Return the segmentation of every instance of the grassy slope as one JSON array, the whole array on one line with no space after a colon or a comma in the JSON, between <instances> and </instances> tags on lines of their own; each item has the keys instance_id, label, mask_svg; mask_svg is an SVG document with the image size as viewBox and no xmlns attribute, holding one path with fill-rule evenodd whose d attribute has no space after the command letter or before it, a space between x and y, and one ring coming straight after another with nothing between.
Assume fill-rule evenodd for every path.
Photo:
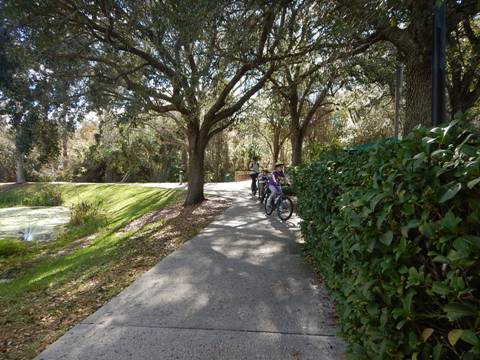
<instances>
[{"instance_id":1,"label":"grassy slope","mask_svg":"<svg viewBox=\"0 0 480 360\"><path fill-rule=\"evenodd\" d=\"M60 249L79 237L91 234L95 230L100 230L89 246L77 250L65 257L47 256L22 276L9 283L0 284L0 299L10 299L33 289L56 286L67 280L87 275L96 270L124 239L129 237L128 233L118 236L117 232L133 220L147 213L164 207L175 199L176 191L132 186L95 184L93 185L57 185L61 187L65 206L69 206L80 201L101 201L106 213L106 221L102 221L104 227L97 229L100 223L91 223L76 227L69 227L64 235L47 247L33 248L28 257L36 256L38 251L47 252ZM7 204L12 207L12 199L17 199L17 205L22 198L32 192L37 191L43 185L32 185L7 191L6 194L0 193L0 206Z\"/></svg>"},{"instance_id":2,"label":"grassy slope","mask_svg":"<svg viewBox=\"0 0 480 360\"><path fill-rule=\"evenodd\" d=\"M143 215L162 208L180 199L178 191L134 186L93 184L91 185L58 185L62 191L65 207L81 201L101 201L106 218L79 226L68 226L64 234L58 240L43 244L31 244L28 254L14 258L0 258L0 267L12 267L16 276L12 282L0 284L0 328L4 331L14 331L28 338L33 336L39 341L31 341L31 345L21 347L18 351L10 349L8 358L16 359L33 357L41 343L47 343L64 331L67 325L75 321L64 318L71 315L80 318L113 296L129 283L128 277L123 277L116 282L115 271L120 268L123 273L130 271L128 265L131 245L129 240L140 230L122 231L129 222ZM37 184L10 188L0 192L0 207L20 205L23 199L40 190L43 185ZM50 329L57 333L42 337L40 332L34 335L29 333L35 321L37 327L45 325L44 334ZM0 355L9 347L8 343L1 344L10 335L0 332ZM93 238L81 246L72 246L78 239L93 234ZM161 220L149 225L161 229L164 224ZM61 250L67 250L66 255L58 255ZM85 304L85 310L80 309Z\"/></svg>"}]
</instances>

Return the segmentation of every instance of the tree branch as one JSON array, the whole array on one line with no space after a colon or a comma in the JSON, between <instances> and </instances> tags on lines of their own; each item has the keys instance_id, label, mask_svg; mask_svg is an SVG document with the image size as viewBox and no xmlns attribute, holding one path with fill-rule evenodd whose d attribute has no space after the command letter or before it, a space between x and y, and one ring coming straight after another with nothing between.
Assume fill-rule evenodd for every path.
<instances>
[{"instance_id":1,"label":"tree branch","mask_svg":"<svg viewBox=\"0 0 480 360\"><path fill-rule=\"evenodd\" d=\"M235 86L242 78L246 72L250 70L250 66L245 64L240 67L232 78L223 89L215 102L210 108L207 112L204 117L205 121L204 120L205 127L209 128L210 126L214 124L215 118L216 113L225 106L226 99L231 92Z\"/></svg>"},{"instance_id":2,"label":"tree branch","mask_svg":"<svg viewBox=\"0 0 480 360\"><path fill-rule=\"evenodd\" d=\"M223 119L231 116L235 113L240 110L243 105L256 93L261 89L273 73L275 68L273 63L267 71L258 82L243 95L236 103L229 107L215 114L213 120L213 124L214 124Z\"/></svg>"}]
</instances>

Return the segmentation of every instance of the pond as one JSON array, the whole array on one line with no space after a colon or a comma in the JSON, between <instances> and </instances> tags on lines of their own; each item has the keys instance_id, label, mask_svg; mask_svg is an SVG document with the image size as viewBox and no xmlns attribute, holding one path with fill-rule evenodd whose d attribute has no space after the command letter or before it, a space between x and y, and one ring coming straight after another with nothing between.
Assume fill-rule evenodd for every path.
<instances>
[{"instance_id":1,"label":"pond","mask_svg":"<svg viewBox=\"0 0 480 360\"><path fill-rule=\"evenodd\" d=\"M70 221L70 209L58 206L56 207L16 207L0 209L0 239L22 239L26 241L41 240L45 241L53 239L60 229Z\"/></svg>"}]
</instances>

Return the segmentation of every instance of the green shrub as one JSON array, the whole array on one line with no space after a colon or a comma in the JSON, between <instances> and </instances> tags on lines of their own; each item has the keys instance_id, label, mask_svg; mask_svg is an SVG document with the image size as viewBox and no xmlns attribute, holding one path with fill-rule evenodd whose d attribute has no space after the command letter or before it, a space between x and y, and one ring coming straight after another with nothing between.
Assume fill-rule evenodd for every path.
<instances>
[{"instance_id":1,"label":"green shrub","mask_svg":"<svg viewBox=\"0 0 480 360\"><path fill-rule=\"evenodd\" d=\"M102 203L99 201L91 202L93 201L82 201L71 206L71 213L70 224L76 226L85 224L92 221L97 220L104 217L102 210Z\"/></svg>"},{"instance_id":2,"label":"green shrub","mask_svg":"<svg viewBox=\"0 0 480 360\"><path fill-rule=\"evenodd\" d=\"M25 205L34 206L59 206L63 203L61 190L56 186L52 185L48 185L41 188L41 190L34 193L30 196L25 199Z\"/></svg>"},{"instance_id":3,"label":"green shrub","mask_svg":"<svg viewBox=\"0 0 480 360\"><path fill-rule=\"evenodd\" d=\"M4 191L0 193L0 207L23 206L60 206L63 202L61 189L59 186L46 184L45 185L31 186L24 186L8 191Z\"/></svg>"},{"instance_id":4,"label":"green shrub","mask_svg":"<svg viewBox=\"0 0 480 360\"><path fill-rule=\"evenodd\" d=\"M429 130L417 129L404 140L383 142L366 151L351 155L341 151L323 152L319 161L296 170L294 180L307 250L313 257L336 301L341 321L341 335L349 342L348 356L352 359L480 359L480 139L477 133L469 128L468 121L458 119L445 126Z\"/></svg>"},{"instance_id":5,"label":"green shrub","mask_svg":"<svg viewBox=\"0 0 480 360\"><path fill-rule=\"evenodd\" d=\"M16 255L23 255L27 253L28 249L28 245L21 241L17 240L2 239L1 241L0 239L0 257L8 257Z\"/></svg>"}]
</instances>

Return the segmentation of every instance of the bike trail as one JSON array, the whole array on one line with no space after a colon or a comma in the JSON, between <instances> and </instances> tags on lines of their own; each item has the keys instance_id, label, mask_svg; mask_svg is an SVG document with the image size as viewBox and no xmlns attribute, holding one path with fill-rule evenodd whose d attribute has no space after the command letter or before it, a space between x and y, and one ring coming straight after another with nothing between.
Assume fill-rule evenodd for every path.
<instances>
[{"instance_id":1,"label":"bike trail","mask_svg":"<svg viewBox=\"0 0 480 360\"><path fill-rule=\"evenodd\" d=\"M333 314L333 306L326 291L305 262L298 245L299 236L295 221L284 223L274 216L266 217L262 210L262 206L248 195L248 182L206 185L207 192L233 198L233 205L201 232L142 276L96 312L75 326L37 357L44 360L63 359L109 360L140 359L316 359L324 360L342 359L344 343L336 337L337 326ZM165 184L148 184L147 186L172 187Z\"/></svg>"}]
</instances>

